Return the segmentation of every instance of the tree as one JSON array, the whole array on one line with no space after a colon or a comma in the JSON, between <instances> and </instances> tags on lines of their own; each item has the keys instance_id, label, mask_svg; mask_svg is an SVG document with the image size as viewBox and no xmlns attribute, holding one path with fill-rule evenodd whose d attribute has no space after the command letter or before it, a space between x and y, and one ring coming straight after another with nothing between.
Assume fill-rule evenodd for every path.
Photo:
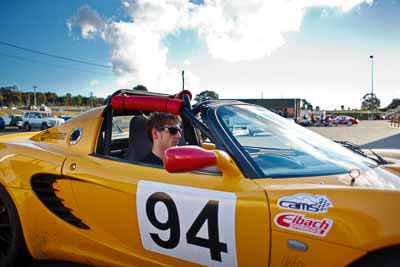
<instances>
[{"instance_id":1,"label":"tree","mask_svg":"<svg viewBox=\"0 0 400 267\"><path fill-rule=\"evenodd\" d=\"M47 102L46 104L49 105L56 105L57 99L57 95L55 93L51 92L46 92L45 95Z\"/></svg>"},{"instance_id":2,"label":"tree","mask_svg":"<svg viewBox=\"0 0 400 267\"><path fill-rule=\"evenodd\" d=\"M64 98L64 105L67 106L71 106L72 102L72 97L71 93L67 93Z\"/></svg>"},{"instance_id":3,"label":"tree","mask_svg":"<svg viewBox=\"0 0 400 267\"><path fill-rule=\"evenodd\" d=\"M306 100L304 99L302 99L302 105L301 109L305 110L309 110L313 111L313 105Z\"/></svg>"},{"instance_id":4,"label":"tree","mask_svg":"<svg viewBox=\"0 0 400 267\"><path fill-rule=\"evenodd\" d=\"M36 93L37 97L37 105L40 106L42 104L46 104L47 102L46 96L45 94L41 92L38 92Z\"/></svg>"},{"instance_id":5,"label":"tree","mask_svg":"<svg viewBox=\"0 0 400 267\"><path fill-rule=\"evenodd\" d=\"M400 106L400 99L398 98L394 99L392 101L385 109L388 110L394 109Z\"/></svg>"},{"instance_id":6,"label":"tree","mask_svg":"<svg viewBox=\"0 0 400 267\"><path fill-rule=\"evenodd\" d=\"M364 95L362 99L361 109L364 110L371 110L369 111L377 110L380 106L380 101L376 96L376 95L372 93L367 93L369 94Z\"/></svg>"},{"instance_id":7,"label":"tree","mask_svg":"<svg viewBox=\"0 0 400 267\"><path fill-rule=\"evenodd\" d=\"M195 103L200 103L209 100L215 100L219 98L218 94L216 92L207 90L205 91L203 91L196 95L197 96L193 99L197 102Z\"/></svg>"},{"instance_id":8,"label":"tree","mask_svg":"<svg viewBox=\"0 0 400 267\"><path fill-rule=\"evenodd\" d=\"M9 99L10 102L14 105L21 105L22 103L22 95L19 93L15 93L11 95Z\"/></svg>"},{"instance_id":9,"label":"tree","mask_svg":"<svg viewBox=\"0 0 400 267\"><path fill-rule=\"evenodd\" d=\"M343 111L345 109L344 105L341 105L341 110Z\"/></svg>"}]
</instances>

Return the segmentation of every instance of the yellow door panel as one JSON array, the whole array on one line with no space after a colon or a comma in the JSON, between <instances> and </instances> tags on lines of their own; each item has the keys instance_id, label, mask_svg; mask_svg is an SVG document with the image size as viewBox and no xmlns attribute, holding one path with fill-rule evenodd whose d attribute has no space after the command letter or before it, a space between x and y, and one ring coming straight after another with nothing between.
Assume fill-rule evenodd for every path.
<instances>
[{"instance_id":1,"label":"yellow door panel","mask_svg":"<svg viewBox=\"0 0 400 267\"><path fill-rule=\"evenodd\" d=\"M346 266L354 260L366 253L361 250L354 249L314 239L301 236L296 236L292 234L276 231L272 231L272 239L271 262L270 266L294 266L298 267L315 266L333 267Z\"/></svg>"},{"instance_id":2,"label":"yellow door panel","mask_svg":"<svg viewBox=\"0 0 400 267\"><path fill-rule=\"evenodd\" d=\"M149 262L149 266L202 266L206 265L225 266L267 266L269 260L270 228L269 210L265 192L250 180L236 177L225 177L202 173L193 173L171 174L162 169L92 156L85 157L71 157L66 160L63 171L63 175L70 178L78 207L78 217L91 228L84 233L95 243L106 245L113 249L109 252L111 260L121 252L126 255L126 266L132 266L140 258Z\"/></svg>"}]
</instances>

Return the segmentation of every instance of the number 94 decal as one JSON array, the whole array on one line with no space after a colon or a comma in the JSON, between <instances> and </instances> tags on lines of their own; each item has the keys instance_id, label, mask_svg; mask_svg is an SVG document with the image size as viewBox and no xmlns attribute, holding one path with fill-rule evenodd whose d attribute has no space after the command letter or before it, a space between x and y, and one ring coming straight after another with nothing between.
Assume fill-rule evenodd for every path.
<instances>
[{"instance_id":1,"label":"number 94 decal","mask_svg":"<svg viewBox=\"0 0 400 267\"><path fill-rule=\"evenodd\" d=\"M235 215L236 195L232 193L159 183L144 181L139 181L137 195L137 213L142 244L145 249L158 253L167 255L208 266L228 266L233 267L237 266L235 236Z\"/></svg>"}]
</instances>

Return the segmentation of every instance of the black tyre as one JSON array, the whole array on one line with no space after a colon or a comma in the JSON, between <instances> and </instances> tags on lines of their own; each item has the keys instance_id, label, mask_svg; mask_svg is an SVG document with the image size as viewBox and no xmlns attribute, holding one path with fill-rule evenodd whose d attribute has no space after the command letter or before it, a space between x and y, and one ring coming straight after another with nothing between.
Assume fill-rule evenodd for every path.
<instances>
[{"instance_id":1,"label":"black tyre","mask_svg":"<svg viewBox=\"0 0 400 267\"><path fill-rule=\"evenodd\" d=\"M27 250L20 223L18 214L15 206L11 198L8 193L3 186L0 185L0 267L27 266L31 260L28 250Z\"/></svg>"},{"instance_id":2,"label":"black tyre","mask_svg":"<svg viewBox=\"0 0 400 267\"><path fill-rule=\"evenodd\" d=\"M368 254L364 257L356 261L348 266L349 267L399 267L400 265L400 245L392 247L382 249L378 251L372 252Z\"/></svg>"},{"instance_id":3,"label":"black tyre","mask_svg":"<svg viewBox=\"0 0 400 267\"><path fill-rule=\"evenodd\" d=\"M31 131L31 127L27 121L24 125L24 129L27 131Z\"/></svg>"},{"instance_id":4,"label":"black tyre","mask_svg":"<svg viewBox=\"0 0 400 267\"><path fill-rule=\"evenodd\" d=\"M45 123L43 123L41 127L41 130L45 130L49 128L47 124Z\"/></svg>"}]
</instances>

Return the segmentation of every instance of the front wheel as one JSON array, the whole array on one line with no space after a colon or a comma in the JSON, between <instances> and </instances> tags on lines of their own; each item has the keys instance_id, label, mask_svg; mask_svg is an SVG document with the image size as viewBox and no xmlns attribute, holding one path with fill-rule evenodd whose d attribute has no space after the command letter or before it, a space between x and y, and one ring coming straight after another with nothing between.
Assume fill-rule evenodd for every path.
<instances>
[{"instance_id":1,"label":"front wheel","mask_svg":"<svg viewBox=\"0 0 400 267\"><path fill-rule=\"evenodd\" d=\"M354 262L347 267L398 267L399 265L399 261L400 245L395 246L382 249L378 251L372 252L368 254L362 258Z\"/></svg>"},{"instance_id":2,"label":"front wheel","mask_svg":"<svg viewBox=\"0 0 400 267\"><path fill-rule=\"evenodd\" d=\"M45 130L49 128L47 124L45 123L43 123L41 127L41 130Z\"/></svg>"},{"instance_id":3,"label":"front wheel","mask_svg":"<svg viewBox=\"0 0 400 267\"><path fill-rule=\"evenodd\" d=\"M13 266L25 266L31 259L25 243L20 223L18 214L15 206L11 198L8 193L4 187L0 185L0 267Z\"/></svg>"},{"instance_id":4,"label":"front wheel","mask_svg":"<svg viewBox=\"0 0 400 267\"><path fill-rule=\"evenodd\" d=\"M24 129L27 131L31 131L31 127L27 121L24 125Z\"/></svg>"}]
</instances>

